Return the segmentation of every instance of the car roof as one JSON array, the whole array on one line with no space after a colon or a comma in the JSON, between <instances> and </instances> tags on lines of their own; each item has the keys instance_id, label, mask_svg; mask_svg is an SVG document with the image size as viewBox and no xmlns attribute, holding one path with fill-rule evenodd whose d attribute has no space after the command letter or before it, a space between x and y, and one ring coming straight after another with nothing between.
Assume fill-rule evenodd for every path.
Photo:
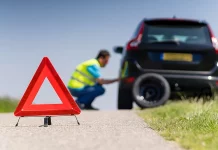
<instances>
[{"instance_id":1,"label":"car roof","mask_svg":"<svg viewBox=\"0 0 218 150\"><path fill-rule=\"evenodd\" d=\"M180 21L189 22L196 23L205 24L209 24L204 20L191 19L185 18L178 18L175 17L171 18L145 18L142 20L143 22L156 21Z\"/></svg>"}]
</instances>

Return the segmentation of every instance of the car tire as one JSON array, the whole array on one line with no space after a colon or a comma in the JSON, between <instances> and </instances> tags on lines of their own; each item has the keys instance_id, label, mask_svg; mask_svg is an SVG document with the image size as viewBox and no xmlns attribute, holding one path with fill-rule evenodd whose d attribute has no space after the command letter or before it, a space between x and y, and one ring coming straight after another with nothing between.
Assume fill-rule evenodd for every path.
<instances>
[{"instance_id":1,"label":"car tire","mask_svg":"<svg viewBox=\"0 0 218 150\"><path fill-rule=\"evenodd\" d=\"M131 90L127 90L123 89L121 91L121 88L118 92L118 103L117 105L118 109L132 109L133 105L133 101L132 94Z\"/></svg>"},{"instance_id":2,"label":"car tire","mask_svg":"<svg viewBox=\"0 0 218 150\"><path fill-rule=\"evenodd\" d=\"M133 98L136 104L143 109L144 108L150 108L157 107L166 103L169 98L171 94L171 92L169 84L167 80L162 76L158 74L154 73L147 73L138 77L134 83L132 92L133 94ZM147 95L150 97L145 98L146 96Z\"/></svg>"}]
</instances>

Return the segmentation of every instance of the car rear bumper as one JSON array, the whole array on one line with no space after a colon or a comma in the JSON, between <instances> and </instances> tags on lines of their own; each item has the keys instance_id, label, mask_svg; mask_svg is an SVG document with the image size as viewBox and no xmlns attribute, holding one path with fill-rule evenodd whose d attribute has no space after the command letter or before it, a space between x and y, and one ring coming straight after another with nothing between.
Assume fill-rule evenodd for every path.
<instances>
[{"instance_id":1,"label":"car rear bumper","mask_svg":"<svg viewBox=\"0 0 218 150\"><path fill-rule=\"evenodd\" d=\"M197 91L201 90L205 88L212 88L218 90L218 79L217 77L209 76L200 76L194 75L196 76L185 75L181 75L165 74L157 73L163 76L168 82L170 85L172 91ZM123 88L130 88L133 86L134 80L136 80L137 77L129 77L125 79L121 82Z\"/></svg>"},{"instance_id":2,"label":"car rear bumper","mask_svg":"<svg viewBox=\"0 0 218 150\"><path fill-rule=\"evenodd\" d=\"M202 72L186 71L176 70L170 71L172 70L165 70L145 69L141 68L137 63L130 62L133 63L129 65L129 70L131 70L131 74L129 71L129 77L128 77L121 82L122 89L123 88L131 88L133 85L135 79L139 76L146 73L156 73L161 75L165 78L166 78L170 85L171 89L171 91L198 91L207 88L212 88L216 90L218 90L218 65L214 66L215 67L211 70L207 72Z\"/></svg>"},{"instance_id":3,"label":"car rear bumper","mask_svg":"<svg viewBox=\"0 0 218 150\"><path fill-rule=\"evenodd\" d=\"M218 78L213 76L209 76L191 75L181 75L165 74L161 74L162 76L166 78L170 85L172 91L198 91L207 88L216 89L214 90L218 89L218 85L217 84Z\"/></svg>"}]
</instances>

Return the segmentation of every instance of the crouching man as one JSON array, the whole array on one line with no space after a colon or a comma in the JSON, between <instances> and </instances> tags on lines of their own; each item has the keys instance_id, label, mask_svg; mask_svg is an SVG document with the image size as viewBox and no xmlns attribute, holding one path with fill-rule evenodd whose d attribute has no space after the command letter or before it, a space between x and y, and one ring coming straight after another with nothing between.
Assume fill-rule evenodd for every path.
<instances>
[{"instance_id":1,"label":"crouching man","mask_svg":"<svg viewBox=\"0 0 218 150\"><path fill-rule=\"evenodd\" d=\"M105 92L105 90L103 86L105 84L110 84L116 82L120 80L120 78L108 80L101 78L100 68L101 68L105 67L108 63L110 57L110 53L106 50L100 50L96 58L91 59L84 62L83 62L77 66L75 70L72 74L67 86L72 96L77 97L76 101L78 105L81 109L93 110L97 110L99 109L93 107L92 104L96 97L103 95Z\"/></svg>"}]
</instances>

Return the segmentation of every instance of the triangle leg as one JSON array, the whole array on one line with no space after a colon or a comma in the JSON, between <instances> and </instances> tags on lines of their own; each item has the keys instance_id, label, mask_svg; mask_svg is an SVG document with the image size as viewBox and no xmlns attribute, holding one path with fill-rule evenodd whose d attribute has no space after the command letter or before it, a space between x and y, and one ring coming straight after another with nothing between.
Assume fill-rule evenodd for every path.
<instances>
[{"instance_id":1,"label":"triangle leg","mask_svg":"<svg viewBox=\"0 0 218 150\"><path fill-rule=\"evenodd\" d=\"M16 128L18 125L19 121L21 117L20 116L15 126Z\"/></svg>"},{"instance_id":2,"label":"triangle leg","mask_svg":"<svg viewBox=\"0 0 218 150\"><path fill-rule=\"evenodd\" d=\"M80 124L76 116L77 115L74 115L76 119L78 125L80 125Z\"/></svg>"}]
</instances>

